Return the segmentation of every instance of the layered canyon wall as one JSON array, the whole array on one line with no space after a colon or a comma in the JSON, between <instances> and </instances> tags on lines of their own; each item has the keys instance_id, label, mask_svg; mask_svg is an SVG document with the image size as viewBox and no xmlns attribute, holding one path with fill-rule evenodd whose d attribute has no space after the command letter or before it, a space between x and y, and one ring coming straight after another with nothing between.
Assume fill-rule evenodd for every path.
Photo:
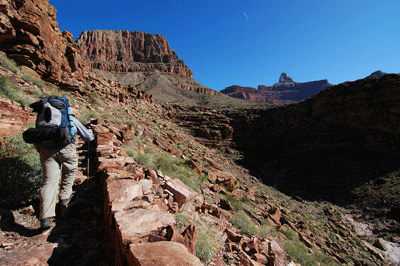
<instances>
[{"instance_id":1,"label":"layered canyon wall","mask_svg":"<svg viewBox=\"0 0 400 266\"><path fill-rule=\"evenodd\" d=\"M400 106L400 76L396 74L391 74L378 79L363 79L353 82L347 82L330 88L303 102L282 107L263 110L248 110L241 113L225 113L231 120L231 125L234 129L233 134L233 140L238 146L274 148L294 153L304 151L327 149L356 149L377 151L399 155L400 149L399 141L400 123L398 118Z\"/></svg>"},{"instance_id":2,"label":"layered canyon wall","mask_svg":"<svg viewBox=\"0 0 400 266\"><path fill-rule=\"evenodd\" d=\"M115 73L138 72L150 72L156 69L163 73L173 74L193 78L193 73L170 47L168 42L163 35L153 34L136 31L116 30L118 31L104 30L94 30L92 31L84 31L77 40L77 43L80 47L83 58L88 59L90 63L91 68L103 70Z\"/></svg>"},{"instance_id":3,"label":"layered canyon wall","mask_svg":"<svg viewBox=\"0 0 400 266\"><path fill-rule=\"evenodd\" d=\"M182 110L178 109L174 118L183 126L192 128L192 133L200 139L204 144L214 146L235 146L239 148L256 148L262 150L271 150L288 154L322 150L365 150L381 152L394 155L400 154L400 122L399 117L400 111L400 76L396 74L389 74L378 79L372 78L358 80L354 82L347 82L331 87L304 101L284 106L265 109L230 110L218 111L218 115L210 117L204 115L205 110L192 109L192 114L188 115L189 109ZM208 137L215 140L218 134L218 141L203 140L205 136L204 132L214 132ZM220 117L217 122L211 117ZM203 128L196 132L195 128ZM207 113L212 113L208 109ZM219 134L214 133L219 130Z\"/></svg>"}]
</instances>

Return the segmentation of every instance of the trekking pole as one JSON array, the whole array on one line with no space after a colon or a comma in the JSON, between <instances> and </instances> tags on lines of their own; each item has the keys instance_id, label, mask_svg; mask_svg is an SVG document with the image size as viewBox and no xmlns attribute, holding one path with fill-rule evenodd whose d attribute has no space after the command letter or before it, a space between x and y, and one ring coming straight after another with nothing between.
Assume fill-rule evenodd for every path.
<instances>
[{"instance_id":1,"label":"trekking pole","mask_svg":"<svg viewBox=\"0 0 400 266\"><path fill-rule=\"evenodd\" d=\"M88 145L87 158L87 170L88 180L90 177L90 141L88 141Z\"/></svg>"}]
</instances>

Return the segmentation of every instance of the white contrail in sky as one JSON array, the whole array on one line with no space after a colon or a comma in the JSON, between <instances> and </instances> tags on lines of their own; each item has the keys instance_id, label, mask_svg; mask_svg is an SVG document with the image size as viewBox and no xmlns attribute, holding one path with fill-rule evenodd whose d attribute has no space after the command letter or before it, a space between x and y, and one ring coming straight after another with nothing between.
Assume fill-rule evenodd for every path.
<instances>
[{"instance_id":1,"label":"white contrail in sky","mask_svg":"<svg viewBox=\"0 0 400 266\"><path fill-rule=\"evenodd\" d=\"M246 18L246 19L248 22L249 24L249 22L246 12L244 12L244 14Z\"/></svg>"}]
</instances>

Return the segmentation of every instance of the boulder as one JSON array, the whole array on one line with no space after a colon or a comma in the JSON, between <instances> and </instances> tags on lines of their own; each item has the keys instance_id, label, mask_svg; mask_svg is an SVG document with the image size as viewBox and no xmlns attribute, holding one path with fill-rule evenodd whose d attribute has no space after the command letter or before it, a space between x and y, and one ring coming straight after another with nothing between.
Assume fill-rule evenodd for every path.
<instances>
[{"instance_id":1,"label":"boulder","mask_svg":"<svg viewBox=\"0 0 400 266\"><path fill-rule=\"evenodd\" d=\"M182 265L201 266L203 265L199 259L195 256L189 253L183 244L178 243L174 242L169 242L161 241L159 242L130 244L127 254L128 265L153 266L155 265L160 266L171 266Z\"/></svg>"},{"instance_id":2,"label":"boulder","mask_svg":"<svg viewBox=\"0 0 400 266\"><path fill-rule=\"evenodd\" d=\"M165 183L162 187L165 189L169 190L174 196L175 201L178 203L179 207L180 207L187 202L197 199L202 200L202 197L199 197L200 195L192 189L187 186L180 180L176 178L166 181Z\"/></svg>"},{"instance_id":3,"label":"boulder","mask_svg":"<svg viewBox=\"0 0 400 266\"><path fill-rule=\"evenodd\" d=\"M279 226L280 224L281 226L280 218L281 220L281 213L279 209L275 207L272 207L269 211L269 218L274 224Z\"/></svg>"},{"instance_id":4,"label":"boulder","mask_svg":"<svg viewBox=\"0 0 400 266\"><path fill-rule=\"evenodd\" d=\"M186 246L190 254L196 255L197 237L197 229L195 225L193 224L191 224L184 230L182 234L184 238L183 240L184 242L183 244Z\"/></svg>"},{"instance_id":5,"label":"boulder","mask_svg":"<svg viewBox=\"0 0 400 266\"><path fill-rule=\"evenodd\" d=\"M119 201L117 202L126 201L131 201L136 198L139 197L143 196L143 190L141 185L136 181L132 179L116 179L112 180L108 180L106 181L107 191L109 195L109 200L110 202Z\"/></svg>"},{"instance_id":6,"label":"boulder","mask_svg":"<svg viewBox=\"0 0 400 266\"><path fill-rule=\"evenodd\" d=\"M189 159L191 160L187 160L186 163L192 170L193 168L193 170L199 177L201 174L201 170L200 168L193 159Z\"/></svg>"},{"instance_id":7,"label":"boulder","mask_svg":"<svg viewBox=\"0 0 400 266\"><path fill-rule=\"evenodd\" d=\"M142 189L144 195L148 195L152 193L152 188L153 184L152 180L146 179L141 179L143 180L139 180L139 184L141 185Z\"/></svg>"},{"instance_id":8,"label":"boulder","mask_svg":"<svg viewBox=\"0 0 400 266\"><path fill-rule=\"evenodd\" d=\"M114 214L115 220L123 239L124 243L133 243L144 236L152 232L160 229L169 225L173 225L176 223L174 214L172 214L161 212L143 209L133 209L128 211L119 211Z\"/></svg>"}]
</instances>

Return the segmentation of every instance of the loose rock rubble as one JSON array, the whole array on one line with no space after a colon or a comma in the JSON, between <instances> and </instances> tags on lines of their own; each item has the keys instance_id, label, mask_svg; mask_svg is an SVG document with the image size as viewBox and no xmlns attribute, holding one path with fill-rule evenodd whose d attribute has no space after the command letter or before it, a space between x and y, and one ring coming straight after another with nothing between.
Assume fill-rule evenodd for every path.
<instances>
[{"instance_id":1,"label":"loose rock rubble","mask_svg":"<svg viewBox=\"0 0 400 266\"><path fill-rule=\"evenodd\" d=\"M181 263L188 265L202 265L199 259L193 255L196 241L195 227L191 224L182 234L174 228L176 221L173 212L185 203L193 201L197 205L201 205L202 199L196 192L189 188L177 179L172 179L146 167L140 166L121 149L122 142L117 136L126 135L127 127L117 128L109 124L108 127L98 126L94 128L97 144L96 151L98 158L98 170L104 183L105 205L105 221L107 225L107 254L112 261L117 264L127 263L131 265L177 265ZM158 251L149 253L150 249ZM165 228L166 234L161 233ZM174 205L175 201L179 206Z\"/></svg>"},{"instance_id":2,"label":"loose rock rubble","mask_svg":"<svg viewBox=\"0 0 400 266\"><path fill-rule=\"evenodd\" d=\"M202 265L199 259L194 256L196 245L196 226L191 224L181 232L176 228L177 222L174 214L184 209L204 219L211 219L219 228L229 254L224 254L225 260L230 260L242 265L286 265L285 253L278 240L270 238L262 239L255 237L250 238L243 235L228 222L235 212L227 200L221 200L215 204L211 204L205 201L203 196L194 191L177 178L172 179L158 171L140 165L127 155L121 147L124 141L121 137L129 135L129 128L124 126L107 125L92 126L96 136L96 153L98 157L98 173L103 181L105 198L105 219L107 227L107 256L115 263L127 263L131 265L176 265L183 263L190 265ZM218 183L227 187L228 191L234 191L237 181L231 173L215 169L208 174L211 183ZM276 208L270 215L280 226L279 217ZM188 164L200 172L200 168L193 161L187 160ZM223 169L211 159L207 159L216 167ZM209 188L216 190L216 185L209 183ZM210 189L205 189L204 193L213 194ZM159 252L148 253L156 248ZM187 247L183 249L178 246L183 245Z\"/></svg>"}]
</instances>

